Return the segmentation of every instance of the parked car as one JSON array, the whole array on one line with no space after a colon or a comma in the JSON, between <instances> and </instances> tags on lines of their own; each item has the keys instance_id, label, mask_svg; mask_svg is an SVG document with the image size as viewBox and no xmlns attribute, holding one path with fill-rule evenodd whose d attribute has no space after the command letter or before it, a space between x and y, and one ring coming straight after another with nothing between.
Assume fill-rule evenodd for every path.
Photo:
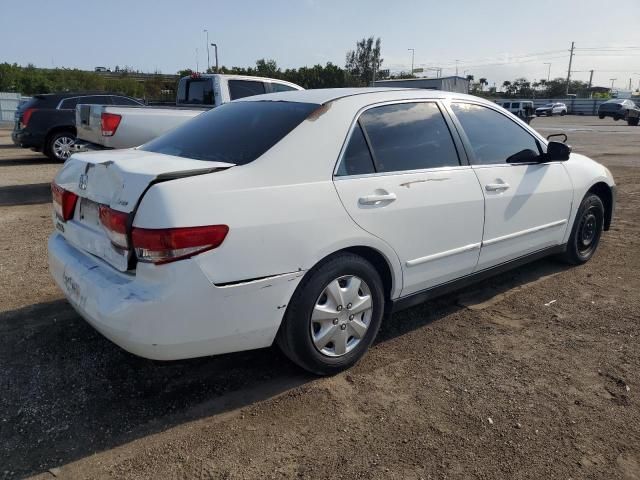
<instances>
[{"instance_id":1,"label":"parked car","mask_svg":"<svg viewBox=\"0 0 640 480\"><path fill-rule=\"evenodd\" d=\"M629 99L611 99L601 104L598 109L598 115L600 119L604 119L606 117L611 117L615 120L627 119L629 112L640 111L640 110L636 103Z\"/></svg>"},{"instance_id":2,"label":"parked car","mask_svg":"<svg viewBox=\"0 0 640 480\"><path fill-rule=\"evenodd\" d=\"M535 113L537 117L544 115L548 116L559 115L563 116L567 114L567 105L563 103L555 103L549 103L541 107L535 109Z\"/></svg>"},{"instance_id":3,"label":"parked car","mask_svg":"<svg viewBox=\"0 0 640 480\"><path fill-rule=\"evenodd\" d=\"M155 107L95 105L78 105L76 109L76 126L79 140L76 150L115 148L128 148L141 145L210 109L236 99L267 93L284 91L301 90L300 86L281 80L267 78L233 75L211 74L196 74L182 78L179 82L176 103L176 107Z\"/></svg>"},{"instance_id":4,"label":"parked car","mask_svg":"<svg viewBox=\"0 0 640 480\"><path fill-rule=\"evenodd\" d=\"M76 105L80 103L94 104L125 105L141 105L141 103L131 98L119 95L109 94L64 93L60 94L50 94L36 95L20 108L19 113L16 118L12 138L14 144L37 151L41 151L53 160L62 161L66 160L72 152L72 147L76 139L75 116Z\"/></svg>"},{"instance_id":5,"label":"parked car","mask_svg":"<svg viewBox=\"0 0 640 480\"><path fill-rule=\"evenodd\" d=\"M615 198L615 183L608 169L559 142L550 141L498 106L473 96L426 90L366 88L295 91L244 98L216 108L136 149L73 154L52 183L55 231L48 241L50 272L73 306L95 328L124 349L150 359L171 360L266 347L275 341L290 359L315 374L331 374L353 365L373 342L385 312L395 311L540 257L555 253L574 265L586 262L595 254L602 232L610 227Z\"/></svg>"}]
</instances>

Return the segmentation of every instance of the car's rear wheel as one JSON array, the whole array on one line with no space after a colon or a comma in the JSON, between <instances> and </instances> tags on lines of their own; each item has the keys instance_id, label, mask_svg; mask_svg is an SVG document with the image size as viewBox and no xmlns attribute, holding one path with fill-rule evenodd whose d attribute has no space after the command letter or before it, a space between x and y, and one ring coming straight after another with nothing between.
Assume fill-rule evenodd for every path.
<instances>
[{"instance_id":1,"label":"car's rear wheel","mask_svg":"<svg viewBox=\"0 0 640 480\"><path fill-rule=\"evenodd\" d=\"M601 119L604 119L605 117L605 115L601 114L600 114L597 116Z\"/></svg>"},{"instance_id":2,"label":"car's rear wheel","mask_svg":"<svg viewBox=\"0 0 640 480\"><path fill-rule=\"evenodd\" d=\"M582 201L577 213L569 240L567 245L567 249L562 258L569 263L576 265L585 263L593 256L599 244L604 224L604 208L602 200L596 194L588 193Z\"/></svg>"},{"instance_id":3,"label":"car's rear wheel","mask_svg":"<svg viewBox=\"0 0 640 480\"><path fill-rule=\"evenodd\" d=\"M563 109L560 113L561 116L564 116L566 113Z\"/></svg>"},{"instance_id":4,"label":"car's rear wheel","mask_svg":"<svg viewBox=\"0 0 640 480\"><path fill-rule=\"evenodd\" d=\"M44 153L52 160L64 162L73 152L72 148L75 142L75 136L72 132L66 131L60 131L62 132L57 132L50 136Z\"/></svg>"},{"instance_id":5,"label":"car's rear wheel","mask_svg":"<svg viewBox=\"0 0 640 480\"><path fill-rule=\"evenodd\" d=\"M319 375L329 375L337 373L354 365L365 353L375 338L383 316L385 300L382 281L376 269L364 258L350 253L342 253L332 257L307 273L296 290L288 306L284 319L277 336L277 343L288 358L306 370Z\"/></svg>"},{"instance_id":6,"label":"car's rear wheel","mask_svg":"<svg viewBox=\"0 0 640 480\"><path fill-rule=\"evenodd\" d=\"M631 117L627 119L627 122L629 126L638 126L640 119L640 117Z\"/></svg>"}]
</instances>

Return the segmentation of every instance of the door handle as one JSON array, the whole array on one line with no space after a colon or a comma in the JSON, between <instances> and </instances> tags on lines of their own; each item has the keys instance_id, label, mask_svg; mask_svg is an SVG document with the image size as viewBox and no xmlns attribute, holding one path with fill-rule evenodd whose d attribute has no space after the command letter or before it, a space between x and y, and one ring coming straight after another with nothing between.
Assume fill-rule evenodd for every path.
<instances>
[{"instance_id":1,"label":"door handle","mask_svg":"<svg viewBox=\"0 0 640 480\"><path fill-rule=\"evenodd\" d=\"M382 202L390 202L394 201L398 198L395 193L387 193L385 194L375 194L364 196L359 198L359 203L363 205L373 205L378 204Z\"/></svg>"},{"instance_id":2,"label":"door handle","mask_svg":"<svg viewBox=\"0 0 640 480\"><path fill-rule=\"evenodd\" d=\"M510 185L506 183L496 183L492 184L489 184L485 185L486 192L487 191L502 191L506 190L510 188Z\"/></svg>"}]
</instances>

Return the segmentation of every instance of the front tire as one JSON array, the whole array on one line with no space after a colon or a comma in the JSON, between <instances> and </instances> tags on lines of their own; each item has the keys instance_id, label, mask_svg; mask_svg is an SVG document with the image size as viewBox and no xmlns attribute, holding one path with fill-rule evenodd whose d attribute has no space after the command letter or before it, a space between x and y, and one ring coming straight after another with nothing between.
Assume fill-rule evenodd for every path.
<instances>
[{"instance_id":1,"label":"front tire","mask_svg":"<svg viewBox=\"0 0 640 480\"><path fill-rule=\"evenodd\" d=\"M560 116L565 116L566 114L566 113L563 109L560 113Z\"/></svg>"},{"instance_id":2,"label":"front tire","mask_svg":"<svg viewBox=\"0 0 640 480\"><path fill-rule=\"evenodd\" d=\"M578 265L586 263L594 254L599 244L604 224L604 206L602 200L596 194L588 193L581 203L577 213L569 240L567 245L567 249L562 258L567 262L574 265Z\"/></svg>"},{"instance_id":3,"label":"front tire","mask_svg":"<svg viewBox=\"0 0 640 480\"><path fill-rule=\"evenodd\" d=\"M598 115L599 119L604 119L605 117L605 115L601 114Z\"/></svg>"},{"instance_id":4,"label":"front tire","mask_svg":"<svg viewBox=\"0 0 640 480\"><path fill-rule=\"evenodd\" d=\"M50 136L46 145L44 153L52 160L62 162L66 161L73 152L72 148L76 139L74 133L67 131L55 132Z\"/></svg>"},{"instance_id":5,"label":"front tire","mask_svg":"<svg viewBox=\"0 0 640 480\"><path fill-rule=\"evenodd\" d=\"M309 372L319 375L332 375L351 367L363 356L375 338L383 316L385 300L382 280L376 270L365 258L349 253L341 253L330 258L308 272L298 286L289 304L276 340L283 353L291 360Z\"/></svg>"},{"instance_id":6,"label":"front tire","mask_svg":"<svg viewBox=\"0 0 640 480\"><path fill-rule=\"evenodd\" d=\"M631 117L629 118L628 118L627 122L629 126L638 126L640 119L640 117Z\"/></svg>"}]
</instances>

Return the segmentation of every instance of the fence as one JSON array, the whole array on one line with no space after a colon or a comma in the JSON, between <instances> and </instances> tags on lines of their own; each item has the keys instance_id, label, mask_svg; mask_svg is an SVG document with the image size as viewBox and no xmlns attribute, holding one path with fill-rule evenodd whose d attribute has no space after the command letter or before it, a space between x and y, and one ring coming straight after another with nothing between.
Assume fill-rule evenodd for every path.
<instances>
[{"instance_id":1,"label":"fence","mask_svg":"<svg viewBox=\"0 0 640 480\"><path fill-rule=\"evenodd\" d=\"M14 120L15 113L19 105L23 98L19 93L14 93L0 92L0 125L5 126L9 126L13 124Z\"/></svg>"},{"instance_id":2,"label":"fence","mask_svg":"<svg viewBox=\"0 0 640 480\"><path fill-rule=\"evenodd\" d=\"M584 115L597 115L599 105L605 102L607 100L599 99L565 98L553 99L524 98L518 99L506 98L495 100L497 103L527 101L533 101L535 108L537 108L549 103L557 103L555 102L565 103L569 114Z\"/></svg>"}]
</instances>

